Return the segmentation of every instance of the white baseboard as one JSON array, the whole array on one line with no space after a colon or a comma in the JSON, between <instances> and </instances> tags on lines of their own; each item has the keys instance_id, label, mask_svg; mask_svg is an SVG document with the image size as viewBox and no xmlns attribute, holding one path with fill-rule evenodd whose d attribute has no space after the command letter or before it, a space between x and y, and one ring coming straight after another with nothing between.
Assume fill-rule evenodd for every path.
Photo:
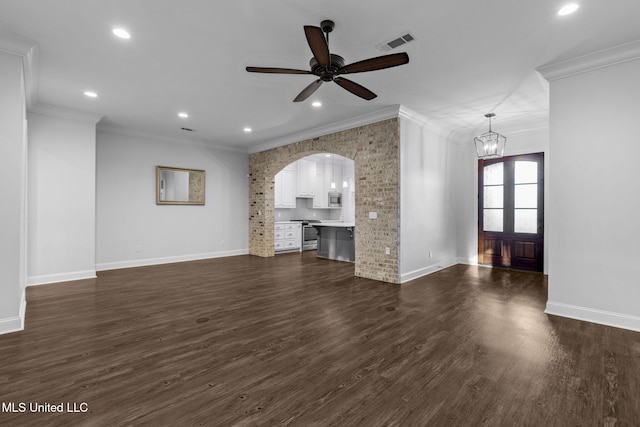
<instances>
[{"instance_id":1,"label":"white baseboard","mask_svg":"<svg viewBox=\"0 0 640 427\"><path fill-rule=\"evenodd\" d=\"M4 334L14 332L22 331L24 328L24 322L23 318L18 316L2 319L0 319L0 334Z\"/></svg>"},{"instance_id":2,"label":"white baseboard","mask_svg":"<svg viewBox=\"0 0 640 427\"><path fill-rule=\"evenodd\" d=\"M233 256L246 255L249 253L249 249L242 249L240 250L223 251L206 253L167 257L142 259L137 260L114 262L96 264L96 270L99 271L128 268L163 264L199 260Z\"/></svg>"},{"instance_id":3,"label":"white baseboard","mask_svg":"<svg viewBox=\"0 0 640 427\"><path fill-rule=\"evenodd\" d=\"M24 325L26 317L26 308L27 304L26 297L26 288L23 288L21 296L21 304L19 314L20 319L21 317L21 330L24 330Z\"/></svg>"},{"instance_id":4,"label":"white baseboard","mask_svg":"<svg viewBox=\"0 0 640 427\"><path fill-rule=\"evenodd\" d=\"M27 286L32 286L53 283L94 278L96 278L96 270L87 270L85 271L70 272L66 273L35 276L31 276L27 278Z\"/></svg>"},{"instance_id":5,"label":"white baseboard","mask_svg":"<svg viewBox=\"0 0 640 427\"><path fill-rule=\"evenodd\" d=\"M23 289L21 297L21 301L20 306L19 315L15 317L0 319L0 335L24 330L25 317L26 309L26 293L24 289Z\"/></svg>"},{"instance_id":6,"label":"white baseboard","mask_svg":"<svg viewBox=\"0 0 640 427\"><path fill-rule=\"evenodd\" d=\"M640 317L632 316L620 313L606 311L585 307L571 305L549 301L546 304L545 314L549 314L584 321L640 332Z\"/></svg>"},{"instance_id":7,"label":"white baseboard","mask_svg":"<svg viewBox=\"0 0 640 427\"><path fill-rule=\"evenodd\" d=\"M408 273L401 274L400 279L401 284L433 273L442 269L450 267L459 263L458 258L441 261L436 264L428 266L408 272Z\"/></svg>"}]
</instances>

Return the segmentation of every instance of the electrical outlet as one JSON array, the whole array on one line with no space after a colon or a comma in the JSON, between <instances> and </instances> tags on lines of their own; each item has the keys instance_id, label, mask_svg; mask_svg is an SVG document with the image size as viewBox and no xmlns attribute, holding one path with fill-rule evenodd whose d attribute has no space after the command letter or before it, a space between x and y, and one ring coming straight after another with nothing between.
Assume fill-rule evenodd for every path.
<instances>
[{"instance_id":1,"label":"electrical outlet","mask_svg":"<svg viewBox=\"0 0 640 427\"><path fill-rule=\"evenodd\" d=\"M428 256L430 258L434 257L433 256L433 255L432 251L429 251Z\"/></svg>"},{"instance_id":2,"label":"electrical outlet","mask_svg":"<svg viewBox=\"0 0 640 427\"><path fill-rule=\"evenodd\" d=\"M142 252L142 246L140 245L136 245L135 247L135 251L138 252Z\"/></svg>"},{"instance_id":3,"label":"electrical outlet","mask_svg":"<svg viewBox=\"0 0 640 427\"><path fill-rule=\"evenodd\" d=\"M369 212L369 219L377 219L377 212Z\"/></svg>"},{"instance_id":4,"label":"electrical outlet","mask_svg":"<svg viewBox=\"0 0 640 427\"><path fill-rule=\"evenodd\" d=\"M220 243L221 246L224 246L225 242L224 240L221 240Z\"/></svg>"},{"instance_id":5,"label":"electrical outlet","mask_svg":"<svg viewBox=\"0 0 640 427\"><path fill-rule=\"evenodd\" d=\"M281 217L281 213L279 211L277 214L278 219L279 218Z\"/></svg>"},{"instance_id":6,"label":"electrical outlet","mask_svg":"<svg viewBox=\"0 0 640 427\"><path fill-rule=\"evenodd\" d=\"M385 253L386 255L390 255L390 248L388 247L385 248Z\"/></svg>"}]
</instances>

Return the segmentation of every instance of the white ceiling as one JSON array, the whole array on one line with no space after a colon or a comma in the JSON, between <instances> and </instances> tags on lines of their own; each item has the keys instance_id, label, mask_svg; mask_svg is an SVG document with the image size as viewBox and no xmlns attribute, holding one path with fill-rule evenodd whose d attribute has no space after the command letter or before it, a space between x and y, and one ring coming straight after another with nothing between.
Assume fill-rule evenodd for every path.
<instances>
[{"instance_id":1,"label":"white ceiling","mask_svg":"<svg viewBox=\"0 0 640 427\"><path fill-rule=\"evenodd\" d=\"M568 0L315 0L0 0L0 31L15 34L39 43L38 101L104 115L99 126L120 127L167 136L201 140L211 144L246 150L268 141L401 104L452 131L472 133L486 130L485 113L495 112L494 130L547 120L548 94L546 82L533 70L539 66L640 39L640 0L573 0L582 6L574 15L560 17L555 13ZM375 47L410 30L416 40L392 52L407 51L411 63L398 67L349 76L379 95L372 101L362 100L332 83L324 85L303 104L291 101L315 76L246 73L246 65L307 69L311 54L303 32L303 25L318 25L322 19L333 19L337 24L330 36L330 49L349 63L386 54ZM130 40L117 39L110 31L115 26L125 27L133 34ZM87 99L82 93L89 89L99 93L98 99ZM324 102L319 110L310 106L313 99ZM179 110L190 113L188 120L176 117ZM245 125L253 128L251 135L243 132ZM194 128L194 133L183 132L180 127Z\"/></svg>"}]
</instances>

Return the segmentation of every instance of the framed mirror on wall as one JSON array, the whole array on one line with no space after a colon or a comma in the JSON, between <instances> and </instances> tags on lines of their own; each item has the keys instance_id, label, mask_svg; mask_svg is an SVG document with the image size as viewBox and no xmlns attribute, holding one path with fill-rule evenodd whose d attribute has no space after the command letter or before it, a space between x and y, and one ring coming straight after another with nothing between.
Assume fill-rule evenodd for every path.
<instances>
[{"instance_id":1,"label":"framed mirror on wall","mask_svg":"<svg viewBox=\"0 0 640 427\"><path fill-rule=\"evenodd\" d=\"M162 166L156 166L156 204L161 205L205 205L205 171L203 170L181 168Z\"/></svg>"}]
</instances>

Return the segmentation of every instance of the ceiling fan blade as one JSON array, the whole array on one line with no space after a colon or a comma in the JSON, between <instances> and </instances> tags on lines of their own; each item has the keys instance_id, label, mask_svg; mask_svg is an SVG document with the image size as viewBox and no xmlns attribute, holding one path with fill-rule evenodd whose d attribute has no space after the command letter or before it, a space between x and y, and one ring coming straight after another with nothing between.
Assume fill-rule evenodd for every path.
<instances>
[{"instance_id":1,"label":"ceiling fan blade","mask_svg":"<svg viewBox=\"0 0 640 427\"><path fill-rule=\"evenodd\" d=\"M337 77L333 81L343 88L352 93L366 100L371 100L377 97L377 95L366 88L350 80L341 77Z\"/></svg>"},{"instance_id":2,"label":"ceiling fan blade","mask_svg":"<svg viewBox=\"0 0 640 427\"><path fill-rule=\"evenodd\" d=\"M322 80L318 79L306 87L303 91L299 93L295 99L294 98L293 102L300 102L305 100L319 88L323 82Z\"/></svg>"},{"instance_id":3,"label":"ceiling fan blade","mask_svg":"<svg viewBox=\"0 0 640 427\"><path fill-rule=\"evenodd\" d=\"M354 73L372 71L393 67L406 64L410 61L407 53L403 52L401 53L391 54L364 60L347 65L338 70L336 74Z\"/></svg>"},{"instance_id":4,"label":"ceiling fan blade","mask_svg":"<svg viewBox=\"0 0 640 427\"><path fill-rule=\"evenodd\" d=\"M261 67L257 67L249 66L245 70L249 72L262 73L287 74L313 74L309 71L285 68Z\"/></svg>"},{"instance_id":5,"label":"ceiling fan blade","mask_svg":"<svg viewBox=\"0 0 640 427\"><path fill-rule=\"evenodd\" d=\"M320 65L327 67L330 65L330 55L328 46L323 32L321 28L313 26L304 26L305 34L310 48L314 56Z\"/></svg>"}]
</instances>

